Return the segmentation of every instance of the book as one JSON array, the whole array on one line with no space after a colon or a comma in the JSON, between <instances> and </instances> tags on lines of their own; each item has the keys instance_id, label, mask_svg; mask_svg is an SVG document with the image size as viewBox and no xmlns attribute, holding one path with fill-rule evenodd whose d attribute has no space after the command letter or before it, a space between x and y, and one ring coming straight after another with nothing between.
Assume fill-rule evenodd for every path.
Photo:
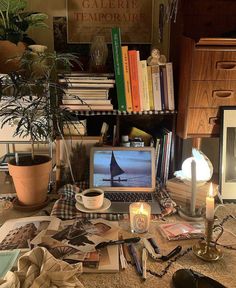
<instances>
[{"instance_id":1,"label":"book","mask_svg":"<svg viewBox=\"0 0 236 288\"><path fill-rule=\"evenodd\" d=\"M167 62L166 65L166 70L167 82L167 86L168 104L168 109L170 110L174 110L175 108L174 90L173 72L173 67L172 62Z\"/></svg>"},{"instance_id":2,"label":"book","mask_svg":"<svg viewBox=\"0 0 236 288\"><path fill-rule=\"evenodd\" d=\"M160 72L159 65L153 65L152 67L151 65L152 79L153 94L154 106L154 110L158 110L158 111L162 110L161 95L160 78Z\"/></svg>"},{"instance_id":3,"label":"book","mask_svg":"<svg viewBox=\"0 0 236 288\"><path fill-rule=\"evenodd\" d=\"M142 87L143 91L142 95L143 99L143 110L145 111L149 111L150 109L149 91L148 86L148 82L147 65L147 61L145 60L141 60L140 63L141 67L142 79L141 78L142 83Z\"/></svg>"},{"instance_id":4,"label":"book","mask_svg":"<svg viewBox=\"0 0 236 288\"><path fill-rule=\"evenodd\" d=\"M104 105L111 104L111 101L108 99L98 99L94 98L96 99L82 99L84 100L76 99L62 99L62 103L65 104L80 104L97 105Z\"/></svg>"},{"instance_id":5,"label":"book","mask_svg":"<svg viewBox=\"0 0 236 288\"><path fill-rule=\"evenodd\" d=\"M164 66L159 66L160 78L160 88L161 100L162 110L165 110L166 109L165 104L165 95L164 82L163 67Z\"/></svg>"},{"instance_id":6,"label":"book","mask_svg":"<svg viewBox=\"0 0 236 288\"><path fill-rule=\"evenodd\" d=\"M147 66L148 83L149 99L150 106L150 110L154 110L155 109L154 104L153 88L152 83L152 73L151 66Z\"/></svg>"},{"instance_id":7,"label":"book","mask_svg":"<svg viewBox=\"0 0 236 288\"><path fill-rule=\"evenodd\" d=\"M102 105L96 104L62 104L61 107L76 111L76 110L81 111L112 111L113 109L113 105L111 104L100 104Z\"/></svg>"},{"instance_id":8,"label":"book","mask_svg":"<svg viewBox=\"0 0 236 288\"><path fill-rule=\"evenodd\" d=\"M115 80L113 79L109 79L102 77L93 78L83 77L70 77L63 79L59 79L59 82L62 83L66 83L70 84L77 83L98 83L96 84L103 83L107 83L114 84L115 82Z\"/></svg>"},{"instance_id":9,"label":"book","mask_svg":"<svg viewBox=\"0 0 236 288\"><path fill-rule=\"evenodd\" d=\"M143 103L144 99L142 98L144 98L143 91L142 71L142 69L140 61L140 52L141 51L137 50L137 59L138 71L138 75L139 91L139 95L140 107L140 111L143 111L144 110Z\"/></svg>"},{"instance_id":10,"label":"book","mask_svg":"<svg viewBox=\"0 0 236 288\"><path fill-rule=\"evenodd\" d=\"M120 28L118 27L113 27L112 30L112 44L113 56L114 66L115 76L116 86L117 96L118 106L118 110L122 111L126 111L126 101L125 92L124 75L122 58L121 41Z\"/></svg>"},{"instance_id":11,"label":"book","mask_svg":"<svg viewBox=\"0 0 236 288\"><path fill-rule=\"evenodd\" d=\"M126 105L126 109L129 113L130 112L132 111L132 98L131 93L130 76L129 66L128 55L128 46L122 46L122 55L123 65L124 75L125 89Z\"/></svg>"},{"instance_id":12,"label":"book","mask_svg":"<svg viewBox=\"0 0 236 288\"><path fill-rule=\"evenodd\" d=\"M161 69L163 73L162 83L161 84L163 85L164 93L164 105L165 109L169 109L168 94L168 90L167 86L168 86L167 80L167 76L166 67L164 64L162 67L161 65Z\"/></svg>"},{"instance_id":13,"label":"book","mask_svg":"<svg viewBox=\"0 0 236 288\"><path fill-rule=\"evenodd\" d=\"M174 178L168 179L166 182L166 187L169 193L171 198L178 204L181 205L185 205L190 202L191 195L192 191L191 189L191 185L187 184L180 180L175 177ZM197 186L196 202L196 206L198 207L205 206L205 203L206 197L209 191L210 182L208 182L201 186ZM217 191L217 184L213 183L214 191Z\"/></svg>"},{"instance_id":14,"label":"book","mask_svg":"<svg viewBox=\"0 0 236 288\"><path fill-rule=\"evenodd\" d=\"M79 87L85 88L87 87L88 88L92 87L97 88L113 88L114 86L114 84L112 83L103 83L101 82L97 83L85 82L87 83L83 82L71 82L67 83L67 88L81 88Z\"/></svg>"},{"instance_id":15,"label":"book","mask_svg":"<svg viewBox=\"0 0 236 288\"><path fill-rule=\"evenodd\" d=\"M138 64L137 51L135 50L129 50L128 53L129 61L130 73L131 91L132 98L133 110L137 112L141 110L140 103L139 84L138 68Z\"/></svg>"}]
</instances>

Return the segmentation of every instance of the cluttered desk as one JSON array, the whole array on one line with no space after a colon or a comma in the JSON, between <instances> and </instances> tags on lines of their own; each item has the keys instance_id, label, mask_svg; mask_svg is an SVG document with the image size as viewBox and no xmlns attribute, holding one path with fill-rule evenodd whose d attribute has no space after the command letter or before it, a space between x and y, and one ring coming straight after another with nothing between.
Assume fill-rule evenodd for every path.
<instances>
[{"instance_id":1,"label":"cluttered desk","mask_svg":"<svg viewBox=\"0 0 236 288\"><path fill-rule=\"evenodd\" d=\"M205 227L204 222L190 223L185 221L175 214L168 215L164 214L157 217L148 214L147 207L138 208L134 205L132 214L128 218L124 215L118 219L109 220L109 214L93 214L94 219L88 219L88 213L82 213L75 208L75 199L76 189L71 185L67 185L61 192L58 200L40 211L37 215L20 211L16 211L11 207L2 211L4 220L10 219L13 210L15 219L7 221L2 225L0 233L0 246L4 257L11 248L8 265L12 263L16 256L21 256L17 266L9 269L1 267L1 272L6 274L2 286L11 281L15 283L13 287L17 287L18 276L25 273L25 280L30 281L30 287L39 287L34 283L43 283L47 287L51 287L49 283L53 283L58 287L69 287L72 283L76 287L154 287L158 286L167 287L198 287L196 283L191 284L196 275L205 275L200 277L207 287L236 287L236 281L234 275L236 265L235 236L236 231L235 218L235 204L229 204L218 207L214 216L215 223L223 227L223 233L217 243L216 248L220 251L219 258L211 261L206 261L197 256L193 249L205 236ZM27 279L27 270L34 270L34 278ZM50 264L53 268L51 274L41 270L43 266L47 270ZM143 215L150 215L150 221L145 221ZM214 237L219 235L219 231L215 231ZM50 212L51 216L42 216ZM27 267L23 272L21 267ZM62 274L58 273L63 270Z\"/></svg>"},{"instance_id":2,"label":"cluttered desk","mask_svg":"<svg viewBox=\"0 0 236 288\"><path fill-rule=\"evenodd\" d=\"M208 194L204 196L205 211L197 209L197 199L192 200L187 210L181 210L171 198L168 190L155 186L153 148L140 149L104 148L92 148L90 166L90 185L85 189L68 183L58 190L55 198L49 194L47 204L36 212L31 206L16 206L13 199L1 197L0 260L0 287L100 287L154 287L158 286L179 288L186 287L232 287L236 287L234 273L236 265L236 224L235 204L216 205L212 183ZM132 177L125 179L124 167ZM104 173L104 165L110 167L108 175ZM120 199L117 194L126 194L127 198ZM136 165L129 165L134 158ZM144 176L133 179L135 174ZM130 196L135 193L135 200ZM150 193L152 197L146 197Z\"/></svg>"}]
</instances>

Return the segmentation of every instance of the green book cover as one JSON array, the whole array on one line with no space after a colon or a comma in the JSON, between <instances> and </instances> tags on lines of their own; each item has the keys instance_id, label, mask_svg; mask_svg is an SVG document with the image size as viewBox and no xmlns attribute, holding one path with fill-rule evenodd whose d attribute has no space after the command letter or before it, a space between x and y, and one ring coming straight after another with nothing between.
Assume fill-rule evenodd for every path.
<instances>
[{"instance_id":1,"label":"green book cover","mask_svg":"<svg viewBox=\"0 0 236 288\"><path fill-rule=\"evenodd\" d=\"M118 106L118 110L121 111L126 111L126 101L125 92L124 77L123 68L122 57L121 42L120 29L119 27L115 27L113 28L112 29L112 45L113 55L114 67L116 84L117 94Z\"/></svg>"}]
</instances>

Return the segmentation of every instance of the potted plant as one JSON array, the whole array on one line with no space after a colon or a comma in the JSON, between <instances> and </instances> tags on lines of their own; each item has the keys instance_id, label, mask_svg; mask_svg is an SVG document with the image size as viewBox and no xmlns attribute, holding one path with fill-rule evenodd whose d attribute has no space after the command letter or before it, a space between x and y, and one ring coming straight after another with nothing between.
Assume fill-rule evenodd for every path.
<instances>
[{"instance_id":1,"label":"potted plant","mask_svg":"<svg viewBox=\"0 0 236 288\"><path fill-rule=\"evenodd\" d=\"M70 69L74 61L78 63L78 59L74 55L67 53L34 52L26 50L20 60L20 70L6 75L0 78L0 114L1 128L5 125L9 125L9 123L16 123L16 128L13 136L17 135L21 137L29 137L31 144L31 156L21 157L18 162L16 158L9 162L9 171L13 178L14 183L19 202L28 205L37 205L43 203L46 199L50 172L52 167L51 160L48 156L43 156L35 155L34 146L37 141L53 142L56 136L62 134L62 122L69 125L71 121L71 115L68 110L60 106L60 101L64 91L62 86L58 82L58 73ZM37 185L35 180L38 180Z\"/></svg>"},{"instance_id":2,"label":"potted plant","mask_svg":"<svg viewBox=\"0 0 236 288\"><path fill-rule=\"evenodd\" d=\"M35 43L27 34L28 29L37 27L41 28L47 26L44 21L49 17L46 14L37 12L26 12L27 4L27 0L0 0L0 63L0 73L7 73L18 69L18 59L23 53L25 49L26 45Z\"/></svg>"}]
</instances>

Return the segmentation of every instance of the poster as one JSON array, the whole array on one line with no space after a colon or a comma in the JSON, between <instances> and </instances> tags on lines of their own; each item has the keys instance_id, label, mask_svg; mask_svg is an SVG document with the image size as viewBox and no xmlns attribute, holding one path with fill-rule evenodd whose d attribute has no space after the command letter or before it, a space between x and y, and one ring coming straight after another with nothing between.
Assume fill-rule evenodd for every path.
<instances>
[{"instance_id":1,"label":"poster","mask_svg":"<svg viewBox=\"0 0 236 288\"><path fill-rule=\"evenodd\" d=\"M121 31L122 43L150 44L152 40L152 0L67 0L67 43L91 43L95 35L104 35L107 43L111 43L111 27L120 27Z\"/></svg>"}]
</instances>

